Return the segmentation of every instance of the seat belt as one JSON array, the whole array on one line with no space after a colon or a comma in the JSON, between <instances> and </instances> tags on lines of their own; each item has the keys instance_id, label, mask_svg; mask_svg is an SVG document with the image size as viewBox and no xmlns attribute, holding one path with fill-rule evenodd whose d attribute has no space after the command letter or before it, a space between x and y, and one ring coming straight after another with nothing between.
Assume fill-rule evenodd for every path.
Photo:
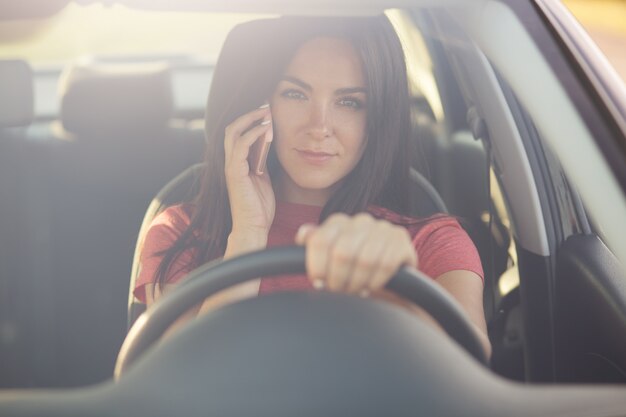
<instances>
[{"instance_id":1,"label":"seat belt","mask_svg":"<svg viewBox=\"0 0 626 417\"><path fill-rule=\"evenodd\" d=\"M491 299L490 305L491 309L488 316L495 320L497 311L497 299L496 295L497 285L497 280L495 274L495 264L494 260L495 252L494 247L493 226L494 208L491 196L491 168L493 165L493 155L492 146L488 130L485 121L479 114L475 106L471 105L468 109L466 117L470 130L474 138L482 141L485 148L486 154L487 203L488 215L489 256L489 264L491 283L490 281L489 295Z\"/></svg>"}]
</instances>

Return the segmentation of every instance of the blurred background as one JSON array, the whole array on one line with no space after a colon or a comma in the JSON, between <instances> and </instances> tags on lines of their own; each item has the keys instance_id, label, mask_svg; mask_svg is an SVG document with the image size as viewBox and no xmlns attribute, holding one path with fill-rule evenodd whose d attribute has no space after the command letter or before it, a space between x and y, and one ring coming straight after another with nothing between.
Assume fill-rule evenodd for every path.
<instances>
[{"instance_id":1,"label":"blurred background","mask_svg":"<svg viewBox=\"0 0 626 417\"><path fill-rule=\"evenodd\" d=\"M564 3L584 27L601 49L626 83L626 0L563 0Z\"/></svg>"},{"instance_id":2,"label":"blurred background","mask_svg":"<svg viewBox=\"0 0 626 417\"><path fill-rule=\"evenodd\" d=\"M107 6L96 4L87 7L71 4L50 19L26 21L5 21L0 23L0 58L20 56L37 65L63 62L87 52L100 54L113 53L132 54L139 50L145 53L148 47L154 54L167 53L170 49L179 51L182 44L188 52L204 56L210 61L214 60L229 29L237 23L259 16L246 16L222 14L207 21L207 16L179 13L173 16L162 13L146 13L128 9L119 5ZM626 82L626 0L563 0L564 4L580 22L605 54L621 76ZM149 46L144 45L146 37L152 40Z\"/></svg>"}]
</instances>

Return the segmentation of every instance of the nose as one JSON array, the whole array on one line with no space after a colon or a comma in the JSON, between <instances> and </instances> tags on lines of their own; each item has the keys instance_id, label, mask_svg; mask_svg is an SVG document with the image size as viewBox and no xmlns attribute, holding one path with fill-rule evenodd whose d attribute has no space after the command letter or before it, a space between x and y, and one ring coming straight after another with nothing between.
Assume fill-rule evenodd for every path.
<instances>
[{"instance_id":1,"label":"nose","mask_svg":"<svg viewBox=\"0 0 626 417\"><path fill-rule=\"evenodd\" d=\"M309 127L308 131L309 135L316 139L323 139L331 136L332 132L332 112L329 104L321 102L316 103L312 103L309 116Z\"/></svg>"}]
</instances>

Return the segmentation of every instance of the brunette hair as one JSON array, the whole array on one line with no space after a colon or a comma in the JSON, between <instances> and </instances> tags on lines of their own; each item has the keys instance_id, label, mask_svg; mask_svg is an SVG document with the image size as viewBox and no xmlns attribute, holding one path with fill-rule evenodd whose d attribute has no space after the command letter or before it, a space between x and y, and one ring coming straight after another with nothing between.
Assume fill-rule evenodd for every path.
<instances>
[{"instance_id":1,"label":"brunette hair","mask_svg":"<svg viewBox=\"0 0 626 417\"><path fill-rule=\"evenodd\" d=\"M259 106L271 95L299 46L315 37L335 37L349 40L361 58L368 93L366 137L366 146L362 158L322 209L320 222L336 211L351 214L366 210L371 205L377 205L409 216L413 204L409 191L409 171L411 164L411 144L410 107L405 60L401 44L390 22L384 15L373 17L287 17L248 22L233 29L226 40L216 66L206 109L205 130L207 145L203 173L198 194L191 204L191 222L188 228L163 255L154 282L163 287L173 263L182 252L193 249L193 267L223 256L232 224L224 171L224 129L237 118ZM270 155L268 166L270 176L275 175L278 162L274 155Z\"/></svg>"}]
</instances>

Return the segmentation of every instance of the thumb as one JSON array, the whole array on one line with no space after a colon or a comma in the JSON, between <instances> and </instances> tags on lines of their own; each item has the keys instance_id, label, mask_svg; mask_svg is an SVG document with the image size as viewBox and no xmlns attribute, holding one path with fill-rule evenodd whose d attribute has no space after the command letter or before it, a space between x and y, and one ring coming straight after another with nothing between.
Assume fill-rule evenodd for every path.
<instances>
[{"instance_id":1,"label":"thumb","mask_svg":"<svg viewBox=\"0 0 626 417\"><path fill-rule=\"evenodd\" d=\"M306 224L301 225L296 234L295 239L295 243L299 245L304 245L309 236L316 230L318 226L308 223L304 223Z\"/></svg>"}]
</instances>

